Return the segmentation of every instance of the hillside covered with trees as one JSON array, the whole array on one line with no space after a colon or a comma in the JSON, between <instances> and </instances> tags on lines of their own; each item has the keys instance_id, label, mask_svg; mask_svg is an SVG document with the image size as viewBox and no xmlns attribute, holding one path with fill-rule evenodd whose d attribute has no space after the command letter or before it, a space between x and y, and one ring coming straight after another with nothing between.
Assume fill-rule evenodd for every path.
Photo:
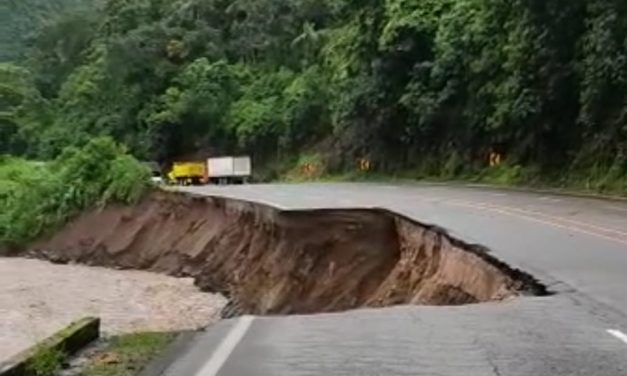
<instances>
[{"instance_id":1,"label":"hillside covered with trees","mask_svg":"<svg viewBox=\"0 0 627 376\"><path fill-rule=\"evenodd\" d=\"M2 54L12 62L0 65L0 152L38 159L53 159L66 145L82 145L96 135L108 135L123 143L139 158L165 161L204 150L226 153L243 152L253 154L258 165L295 162L301 156L317 156L331 173L355 169L355 161L366 158L378 172L412 171L415 176L455 177L494 174L497 180L520 182L547 180L599 190L627 192L627 3L623 0L124 0L81 1L81 6L63 7L50 22L43 22L33 38L19 39L21 53ZM487 170L489 153L502 155L502 166ZM18 43L3 30L3 53L7 42ZM4 29L23 26L1 23Z\"/></svg>"},{"instance_id":2,"label":"hillside covered with trees","mask_svg":"<svg viewBox=\"0 0 627 376\"><path fill-rule=\"evenodd\" d=\"M0 5L0 62L16 60L27 58L29 53L29 48L45 26L57 22L68 12L90 11L100 4L102 0L1 0Z\"/></svg>"}]
</instances>

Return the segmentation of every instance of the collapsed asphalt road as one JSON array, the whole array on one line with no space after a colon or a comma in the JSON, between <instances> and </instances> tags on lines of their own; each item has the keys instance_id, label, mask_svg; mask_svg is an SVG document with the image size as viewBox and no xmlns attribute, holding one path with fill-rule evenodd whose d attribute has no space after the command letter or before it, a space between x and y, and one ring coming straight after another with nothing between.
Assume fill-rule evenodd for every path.
<instances>
[{"instance_id":1,"label":"collapsed asphalt road","mask_svg":"<svg viewBox=\"0 0 627 376\"><path fill-rule=\"evenodd\" d=\"M449 230L455 237L487 246L495 256L513 266L531 272L557 294L547 297L525 297L505 302L455 307L427 307L411 306L308 316L270 317L243 317L222 322L196 338L157 373L165 375L239 376L256 375L528 375L580 375L619 376L627 373L627 204L569 197L440 186L411 186L335 184L227 187L195 187L183 189L198 194L221 195L259 201L289 209L355 207L383 207L425 223L435 223Z\"/></svg>"},{"instance_id":2,"label":"collapsed asphalt road","mask_svg":"<svg viewBox=\"0 0 627 376\"><path fill-rule=\"evenodd\" d=\"M173 192L155 191L135 205L110 205L87 212L72 221L51 237L30 246L28 254L58 262L74 262L125 269L138 269L194 278L196 284L206 291L223 293L230 301L222 316L329 313L367 307L381 307L404 304L427 305L460 305L492 301L501 301L520 296L546 295L546 288L527 273L511 268L482 248L452 237L440 228L422 224L384 209L279 210L270 206L241 200Z\"/></svg>"}]
</instances>

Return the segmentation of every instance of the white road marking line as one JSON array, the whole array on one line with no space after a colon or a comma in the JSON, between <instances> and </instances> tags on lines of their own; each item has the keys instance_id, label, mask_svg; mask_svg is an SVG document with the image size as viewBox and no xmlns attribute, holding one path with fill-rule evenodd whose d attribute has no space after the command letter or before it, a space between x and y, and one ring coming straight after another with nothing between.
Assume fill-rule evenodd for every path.
<instances>
[{"instance_id":1,"label":"white road marking line","mask_svg":"<svg viewBox=\"0 0 627 376\"><path fill-rule=\"evenodd\" d=\"M560 202L563 200L556 198L547 196L543 196L538 198L541 201L556 202Z\"/></svg>"},{"instance_id":2,"label":"white road marking line","mask_svg":"<svg viewBox=\"0 0 627 376\"><path fill-rule=\"evenodd\" d=\"M228 334L219 345L210 358L195 376L216 376L233 351L242 339L251 325L254 319L254 316L242 316Z\"/></svg>"},{"instance_id":3,"label":"white road marking line","mask_svg":"<svg viewBox=\"0 0 627 376\"><path fill-rule=\"evenodd\" d=\"M627 334L624 333L619 330L610 330L612 329L606 331L613 336L617 338L623 342L627 344Z\"/></svg>"},{"instance_id":4,"label":"white road marking line","mask_svg":"<svg viewBox=\"0 0 627 376\"><path fill-rule=\"evenodd\" d=\"M508 195L504 193L487 193L491 196L498 197L505 197Z\"/></svg>"}]
</instances>

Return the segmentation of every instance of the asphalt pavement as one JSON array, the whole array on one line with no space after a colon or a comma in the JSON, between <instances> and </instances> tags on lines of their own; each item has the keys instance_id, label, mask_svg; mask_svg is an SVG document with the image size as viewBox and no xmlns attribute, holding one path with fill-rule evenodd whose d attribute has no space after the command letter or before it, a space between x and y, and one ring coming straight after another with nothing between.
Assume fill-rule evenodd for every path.
<instances>
[{"instance_id":1,"label":"asphalt pavement","mask_svg":"<svg viewBox=\"0 0 627 376\"><path fill-rule=\"evenodd\" d=\"M197 336L158 374L175 376L383 375L520 376L627 376L627 203L623 202L472 187L435 185L347 184L305 184L301 185L253 185L229 187L189 187L180 189L196 194L224 196L266 203L283 209L381 207L406 215L418 221L443 227L456 237L488 247L496 257L535 276L555 293L547 297L523 297L504 302L454 307L407 306L305 316L273 317L245 317L223 321Z\"/></svg>"}]
</instances>

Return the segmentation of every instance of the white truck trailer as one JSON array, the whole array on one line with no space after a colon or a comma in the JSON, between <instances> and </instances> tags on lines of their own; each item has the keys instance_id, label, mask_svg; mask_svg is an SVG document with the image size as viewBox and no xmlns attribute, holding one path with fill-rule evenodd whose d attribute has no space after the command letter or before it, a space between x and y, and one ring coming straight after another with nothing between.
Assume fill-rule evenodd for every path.
<instances>
[{"instance_id":1,"label":"white truck trailer","mask_svg":"<svg viewBox=\"0 0 627 376\"><path fill-rule=\"evenodd\" d=\"M250 156L245 156L233 157L229 156L227 157L223 157L209 158L207 161L207 175L209 183L220 184L241 184L246 183L249 181L252 174L252 164Z\"/></svg>"}]
</instances>

